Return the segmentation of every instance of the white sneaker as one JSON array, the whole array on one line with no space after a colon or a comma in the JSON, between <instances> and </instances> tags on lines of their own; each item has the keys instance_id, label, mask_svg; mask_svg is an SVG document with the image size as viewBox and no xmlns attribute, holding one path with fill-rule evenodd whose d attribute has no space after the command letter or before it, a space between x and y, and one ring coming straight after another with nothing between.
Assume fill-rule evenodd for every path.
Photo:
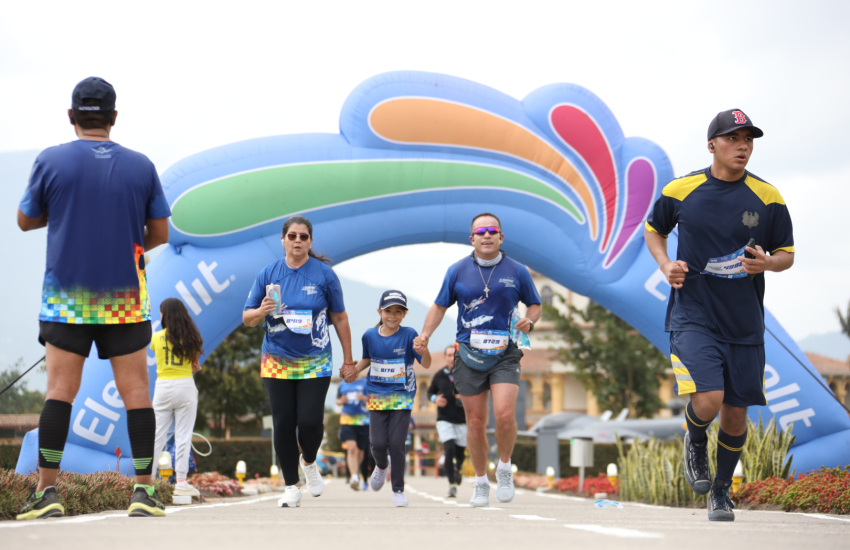
<instances>
[{"instance_id":1,"label":"white sneaker","mask_svg":"<svg viewBox=\"0 0 850 550\"><path fill-rule=\"evenodd\" d=\"M496 496L497 500L502 503L508 503L512 501L515 495L515 491L513 479L513 474L511 470L506 468L502 469L498 468L496 470L497 485Z\"/></svg>"},{"instance_id":2,"label":"white sneaker","mask_svg":"<svg viewBox=\"0 0 850 550\"><path fill-rule=\"evenodd\" d=\"M473 485L473 495L470 501L470 506L475 507L489 507L489 493L490 487L488 483L481 484L476 482Z\"/></svg>"},{"instance_id":3,"label":"white sneaker","mask_svg":"<svg viewBox=\"0 0 850 550\"><path fill-rule=\"evenodd\" d=\"M319 472L317 464L306 465L303 460L303 456L299 458L299 464L305 476L308 490L314 498L322 495L324 487L324 482L320 472Z\"/></svg>"},{"instance_id":4,"label":"white sneaker","mask_svg":"<svg viewBox=\"0 0 850 550\"><path fill-rule=\"evenodd\" d=\"M407 507L409 504L404 492L393 492L393 502L394 506L399 507Z\"/></svg>"},{"instance_id":5,"label":"white sneaker","mask_svg":"<svg viewBox=\"0 0 850 550\"><path fill-rule=\"evenodd\" d=\"M355 477L357 476L351 478L351 480L349 484L352 490L357 491L361 490L360 489L360 482L359 477Z\"/></svg>"},{"instance_id":6,"label":"white sneaker","mask_svg":"<svg viewBox=\"0 0 850 550\"><path fill-rule=\"evenodd\" d=\"M386 480L388 469L381 469L376 466L373 471L370 482L373 491L380 491L384 484Z\"/></svg>"},{"instance_id":7,"label":"white sneaker","mask_svg":"<svg viewBox=\"0 0 850 550\"><path fill-rule=\"evenodd\" d=\"M192 496L190 497L200 496L200 492L195 488L186 482L181 483L176 483L173 493L174 496Z\"/></svg>"},{"instance_id":8,"label":"white sneaker","mask_svg":"<svg viewBox=\"0 0 850 550\"><path fill-rule=\"evenodd\" d=\"M278 500L278 507L300 507L301 493L298 487L294 485L290 486L286 486L284 496Z\"/></svg>"}]
</instances>

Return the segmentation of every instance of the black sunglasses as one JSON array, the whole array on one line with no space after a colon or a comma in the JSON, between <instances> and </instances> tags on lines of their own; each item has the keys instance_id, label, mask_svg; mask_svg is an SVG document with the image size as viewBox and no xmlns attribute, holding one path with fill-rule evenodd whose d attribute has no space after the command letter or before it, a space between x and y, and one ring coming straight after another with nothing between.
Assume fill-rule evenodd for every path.
<instances>
[{"instance_id":1,"label":"black sunglasses","mask_svg":"<svg viewBox=\"0 0 850 550\"><path fill-rule=\"evenodd\" d=\"M306 233L300 233L290 232L292 233L287 233L286 237L291 241L295 241L296 239L300 237L300 240L305 242L309 240L310 239L310 235Z\"/></svg>"}]
</instances>

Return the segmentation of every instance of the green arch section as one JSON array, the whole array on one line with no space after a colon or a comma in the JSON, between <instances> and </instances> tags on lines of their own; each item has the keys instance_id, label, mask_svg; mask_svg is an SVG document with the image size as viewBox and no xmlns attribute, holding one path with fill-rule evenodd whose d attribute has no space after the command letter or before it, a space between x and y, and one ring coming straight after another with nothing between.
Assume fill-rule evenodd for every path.
<instances>
[{"instance_id":1,"label":"green arch section","mask_svg":"<svg viewBox=\"0 0 850 550\"><path fill-rule=\"evenodd\" d=\"M570 200L553 188L536 179L513 171L492 166L446 162L418 161L372 161L328 162L279 166L230 176L194 187L182 195L172 207L172 223L178 230L191 235L210 236L233 232L298 212L389 195L465 187L502 188L536 195L561 207L583 224L585 219Z\"/></svg>"}]
</instances>

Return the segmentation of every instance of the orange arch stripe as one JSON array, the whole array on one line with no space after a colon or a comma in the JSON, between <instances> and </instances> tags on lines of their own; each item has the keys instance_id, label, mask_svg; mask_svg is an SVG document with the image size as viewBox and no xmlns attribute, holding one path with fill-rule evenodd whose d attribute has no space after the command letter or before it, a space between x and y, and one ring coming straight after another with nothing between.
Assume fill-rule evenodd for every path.
<instances>
[{"instance_id":1,"label":"orange arch stripe","mask_svg":"<svg viewBox=\"0 0 850 550\"><path fill-rule=\"evenodd\" d=\"M378 136L391 141L405 143L416 143L477 148L512 155L539 165L557 175L573 188L579 196L590 220L591 237L597 239L598 226L594 199L587 184L566 158L550 145L529 130L516 123L472 107L429 98L399 98L389 100L374 108L370 116L370 125Z\"/></svg>"}]
</instances>

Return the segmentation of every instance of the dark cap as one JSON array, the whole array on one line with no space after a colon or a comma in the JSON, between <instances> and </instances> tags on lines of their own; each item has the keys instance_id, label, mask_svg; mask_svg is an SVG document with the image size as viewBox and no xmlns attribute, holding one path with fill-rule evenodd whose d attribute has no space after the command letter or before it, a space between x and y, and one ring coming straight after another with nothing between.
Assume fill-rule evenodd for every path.
<instances>
[{"instance_id":1,"label":"dark cap","mask_svg":"<svg viewBox=\"0 0 850 550\"><path fill-rule=\"evenodd\" d=\"M116 93L112 85L107 82L103 79L98 77L88 77L77 84L72 93L72 109L82 111L111 111L115 109ZM85 105L83 101L87 99L94 99L99 101L99 105Z\"/></svg>"},{"instance_id":2,"label":"dark cap","mask_svg":"<svg viewBox=\"0 0 850 550\"><path fill-rule=\"evenodd\" d=\"M718 113L710 123L708 131L708 140L718 136L730 133L740 128L751 128L753 138L759 138L763 136L763 131L755 126L747 115L741 109L732 109Z\"/></svg>"},{"instance_id":3,"label":"dark cap","mask_svg":"<svg viewBox=\"0 0 850 550\"><path fill-rule=\"evenodd\" d=\"M407 310L407 298L402 292L395 290L388 290L383 293L379 305L379 309L386 309L393 305L398 305Z\"/></svg>"}]
</instances>

